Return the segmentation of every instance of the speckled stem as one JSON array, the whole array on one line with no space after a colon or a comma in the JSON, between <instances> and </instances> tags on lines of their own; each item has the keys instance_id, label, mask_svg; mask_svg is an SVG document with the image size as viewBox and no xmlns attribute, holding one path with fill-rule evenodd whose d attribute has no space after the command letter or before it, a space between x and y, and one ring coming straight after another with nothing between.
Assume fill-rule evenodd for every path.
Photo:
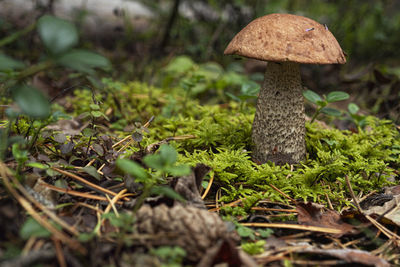
<instances>
[{"instance_id":1,"label":"speckled stem","mask_svg":"<svg viewBox=\"0 0 400 267\"><path fill-rule=\"evenodd\" d=\"M280 165L287 163L291 164L297 163L305 158L305 125L304 104L299 67L299 63L287 62L278 63L272 62L268 62L265 74L265 78L257 102L257 108L252 130L252 139L254 144L253 157L257 162L264 163L268 161L272 161Z\"/></svg>"}]
</instances>

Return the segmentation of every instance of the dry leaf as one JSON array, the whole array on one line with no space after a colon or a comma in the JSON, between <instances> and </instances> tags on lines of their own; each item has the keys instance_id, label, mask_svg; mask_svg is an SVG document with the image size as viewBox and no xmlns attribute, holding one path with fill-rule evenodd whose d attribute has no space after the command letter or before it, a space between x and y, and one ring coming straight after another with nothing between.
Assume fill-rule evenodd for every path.
<instances>
[{"instance_id":1,"label":"dry leaf","mask_svg":"<svg viewBox=\"0 0 400 267\"><path fill-rule=\"evenodd\" d=\"M322 227L333 228L338 229L342 231L342 235L350 232L353 230L353 226L342 221L340 214L335 211L331 210L324 210L323 206L309 202L307 203L301 202L296 203L296 208L298 212L298 222L301 224Z\"/></svg>"}]
</instances>

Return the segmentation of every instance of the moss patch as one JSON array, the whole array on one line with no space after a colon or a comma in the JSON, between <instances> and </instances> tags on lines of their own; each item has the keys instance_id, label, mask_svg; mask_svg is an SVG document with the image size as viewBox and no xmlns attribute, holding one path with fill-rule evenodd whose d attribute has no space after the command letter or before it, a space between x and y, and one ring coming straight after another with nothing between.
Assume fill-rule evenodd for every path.
<instances>
[{"instance_id":1,"label":"moss patch","mask_svg":"<svg viewBox=\"0 0 400 267\"><path fill-rule=\"evenodd\" d=\"M185 92L182 88L174 88L162 89L135 82L124 84L107 80L105 93L94 96L103 104L100 105L103 113L112 108L112 115L109 123L115 134L121 136L128 134L122 130L130 125L146 122L152 115L156 118L151 124L148 132L144 132L144 138L141 142L142 147L172 136L194 135L194 138L170 142L180 153L179 162L192 164L203 163L212 167L211 175L215 177L213 189L222 188L222 201L228 202L245 197L244 208L231 212L238 213L246 212L248 208L256 204L258 200L266 198L277 201L286 201L283 197L268 185L272 184L293 198L325 203L328 196L337 209L349 203L348 189L345 183L345 176L348 176L356 193L378 190L393 181L396 169L399 165L400 143L398 130L392 122L378 119L374 117L366 117L366 127L355 132L324 128L316 123L306 123L307 133L306 138L307 160L296 166L276 166L271 163L258 165L251 160L251 128L255 110L253 106L234 103L215 105L200 105L198 101L183 96ZM78 91L72 101L72 105L75 115L85 112L92 100L90 91ZM133 146L132 151L137 150L137 146Z\"/></svg>"}]
</instances>

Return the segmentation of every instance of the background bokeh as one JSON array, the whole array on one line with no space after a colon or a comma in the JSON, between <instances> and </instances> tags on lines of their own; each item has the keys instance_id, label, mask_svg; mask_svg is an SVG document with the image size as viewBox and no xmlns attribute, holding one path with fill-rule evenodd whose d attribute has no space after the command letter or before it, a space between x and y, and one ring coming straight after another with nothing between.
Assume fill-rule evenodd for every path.
<instances>
[{"instance_id":1,"label":"background bokeh","mask_svg":"<svg viewBox=\"0 0 400 267\"><path fill-rule=\"evenodd\" d=\"M111 1L95 0L80 1L76 0L67 1L63 0L32 1L24 0L24 5L17 1L3 0L0 4L0 38L5 38L20 30L27 27L42 15L48 13L74 21L78 25L81 32L81 46L101 52L113 62L113 70L108 76L122 81L137 80L160 86L173 86L165 81L165 68L174 58L184 55L199 64L211 63L226 70L232 70L248 76L254 81L260 83L266 63L257 61L222 55L223 51L234 35L255 18L272 13L289 13L306 16L326 25L335 36L347 55L347 65L332 65L326 66L302 65L302 76L305 87L320 93L326 93L333 90L342 90L351 94L350 100L358 104L365 112L394 119L398 124L400 81L400 58L398 50L400 46L400 0L339 0L335 1L297 0L139 0L132 1L116 0ZM26 61L40 57L41 49L37 36L33 32L7 46L1 47L4 53L18 57L23 54ZM215 95L210 91L210 98Z\"/></svg>"}]
</instances>

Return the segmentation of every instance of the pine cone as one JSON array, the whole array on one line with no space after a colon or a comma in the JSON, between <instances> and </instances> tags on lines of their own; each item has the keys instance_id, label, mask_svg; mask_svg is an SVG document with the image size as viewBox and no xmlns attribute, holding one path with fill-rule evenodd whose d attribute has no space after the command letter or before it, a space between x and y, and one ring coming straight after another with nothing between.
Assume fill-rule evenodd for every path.
<instances>
[{"instance_id":1,"label":"pine cone","mask_svg":"<svg viewBox=\"0 0 400 267\"><path fill-rule=\"evenodd\" d=\"M151 236L143 242L154 246L165 245L176 245L185 249L187 253L187 259L193 261L198 261L208 248L212 247L219 239L232 239L238 242L239 238L236 233L232 231L228 231L227 224L220 218L218 214L209 212L206 210L188 206L176 205L171 208L163 204L152 208L148 205L142 206L137 213L137 229L140 234L146 234Z\"/></svg>"}]
</instances>

